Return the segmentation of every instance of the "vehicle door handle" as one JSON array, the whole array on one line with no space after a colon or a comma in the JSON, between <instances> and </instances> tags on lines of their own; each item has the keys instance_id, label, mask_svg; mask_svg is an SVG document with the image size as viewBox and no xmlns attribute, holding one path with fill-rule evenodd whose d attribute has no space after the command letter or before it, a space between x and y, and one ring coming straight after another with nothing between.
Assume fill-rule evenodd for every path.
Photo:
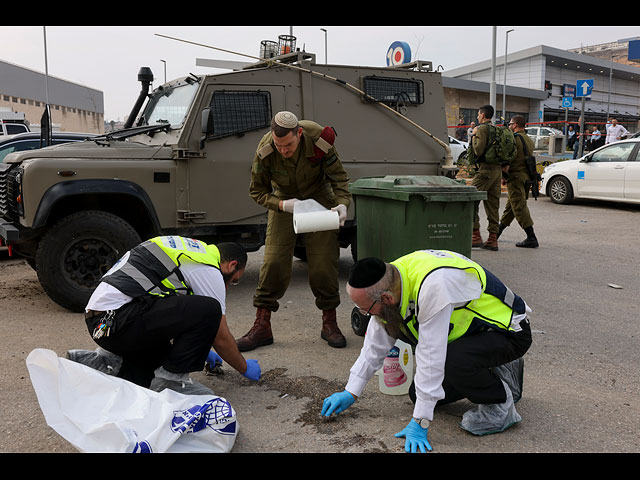
<instances>
[{"instance_id":1,"label":"vehicle door handle","mask_svg":"<svg viewBox=\"0 0 640 480\"><path fill-rule=\"evenodd\" d=\"M614 169L623 169L626 167L623 165L618 165L614 166Z\"/></svg>"}]
</instances>

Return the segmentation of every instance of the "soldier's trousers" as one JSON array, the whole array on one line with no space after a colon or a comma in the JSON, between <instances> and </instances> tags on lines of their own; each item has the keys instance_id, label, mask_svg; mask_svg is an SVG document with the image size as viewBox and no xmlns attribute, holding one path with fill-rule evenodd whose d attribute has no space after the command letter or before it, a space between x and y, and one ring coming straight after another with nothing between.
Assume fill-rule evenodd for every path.
<instances>
[{"instance_id":1,"label":"soldier's trousers","mask_svg":"<svg viewBox=\"0 0 640 480\"><path fill-rule=\"evenodd\" d=\"M269 210L265 247L264 262L260 270L259 283L255 293L253 303L255 307L261 307L276 312L279 307L278 300L285 294L291 279L293 252L296 242L297 236L293 229L293 217L291 213ZM340 302L338 278L338 261L340 250L337 237L338 230L327 231L302 234L306 250L309 284L314 295L316 307L324 311L336 308Z\"/></svg>"},{"instance_id":2,"label":"soldier's trousers","mask_svg":"<svg viewBox=\"0 0 640 480\"><path fill-rule=\"evenodd\" d=\"M526 187L526 183L529 179L528 172L510 172L509 179L507 182L508 200L499 223L509 227L515 217L521 228L526 229L534 224L527 205L527 201L528 193Z\"/></svg>"},{"instance_id":3,"label":"soldier's trousers","mask_svg":"<svg viewBox=\"0 0 640 480\"><path fill-rule=\"evenodd\" d=\"M488 222L488 231L491 233L498 233L500 197L501 193L501 186L502 170L500 165L481 163L478 171L473 178L472 183L478 190L487 192L487 199L483 203ZM480 229L479 213L479 202L476 202L474 214L474 218L473 229Z\"/></svg>"}]
</instances>

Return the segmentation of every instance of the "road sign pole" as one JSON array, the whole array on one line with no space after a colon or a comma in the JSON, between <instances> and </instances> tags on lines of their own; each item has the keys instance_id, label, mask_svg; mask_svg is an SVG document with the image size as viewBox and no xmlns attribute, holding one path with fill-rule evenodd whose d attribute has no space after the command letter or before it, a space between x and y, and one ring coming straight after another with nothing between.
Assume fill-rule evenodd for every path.
<instances>
[{"instance_id":1,"label":"road sign pole","mask_svg":"<svg viewBox=\"0 0 640 480\"><path fill-rule=\"evenodd\" d=\"M578 158L582 157L583 153L584 139L584 125L585 105L585 101L586 97L584 95L582 98L581 106L580 129L578 141L579 141L579 145Z\"/></svg>"},{"instance_id":2,"label":"road sign pole","mask_svg":"<svg viewBox=\"0 0 640 480\"><path fill-rule=\"evenodd\" d=\"M580 128L578 140L579 144L578 156L581 157L583 153L584 141L585 134L584 130L584 126L585 104L586 97L591 95L594 85L593 79L589 79L585 80L578 80L576 87L576 96L582 97L582 101L580 123Z\"/></svg>"},{"instance_id":3,"label":"road sign pole","mask_svg":"<svg viewBox=\"0 0 640 480\"><path fill-rule=\"evenodd\" d=\"M568 108L565 108L565 119L564 134L562 144L562 152L561 152L563 155L566 151L567 144L568 130Z\"/></svg>"}]
</instances>

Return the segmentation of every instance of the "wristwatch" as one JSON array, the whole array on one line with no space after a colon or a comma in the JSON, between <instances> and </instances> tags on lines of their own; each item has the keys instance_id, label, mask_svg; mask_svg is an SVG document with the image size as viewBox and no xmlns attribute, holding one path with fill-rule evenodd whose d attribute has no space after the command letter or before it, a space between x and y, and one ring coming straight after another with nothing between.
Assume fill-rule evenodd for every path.
<instances>
[{"instance_id":1,"label":"wristwatch","mask_svg":"<svg viewBox=\"0 0 640 480\"><path fill-rule=\"evenodd\" d=\"M422 418L415 418L414 416L413 420L419 425L423 428L428 428L430 424L430 422L428 419Z\"/></svg>"}]
</instances>

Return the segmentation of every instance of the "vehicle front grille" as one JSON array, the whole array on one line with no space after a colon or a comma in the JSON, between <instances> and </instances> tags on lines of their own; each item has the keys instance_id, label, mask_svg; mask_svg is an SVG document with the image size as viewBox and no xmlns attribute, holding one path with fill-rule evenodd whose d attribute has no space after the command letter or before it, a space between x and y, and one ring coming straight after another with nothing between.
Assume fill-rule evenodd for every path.
<instances>
[{"instance_id":1,"label":"vehicle front grille","mask_svg":"<svg viewBox=\"0 0 640 480\"><path fill-rule=\"evenodd\" d=\"M16 200L17 190L18 186L16 180L16 176L22 173L22 168L17 165L13 164L0 163L0 216L6 219L13 220L18 220L18 212Z\"/></svg>"}]
</instances>

